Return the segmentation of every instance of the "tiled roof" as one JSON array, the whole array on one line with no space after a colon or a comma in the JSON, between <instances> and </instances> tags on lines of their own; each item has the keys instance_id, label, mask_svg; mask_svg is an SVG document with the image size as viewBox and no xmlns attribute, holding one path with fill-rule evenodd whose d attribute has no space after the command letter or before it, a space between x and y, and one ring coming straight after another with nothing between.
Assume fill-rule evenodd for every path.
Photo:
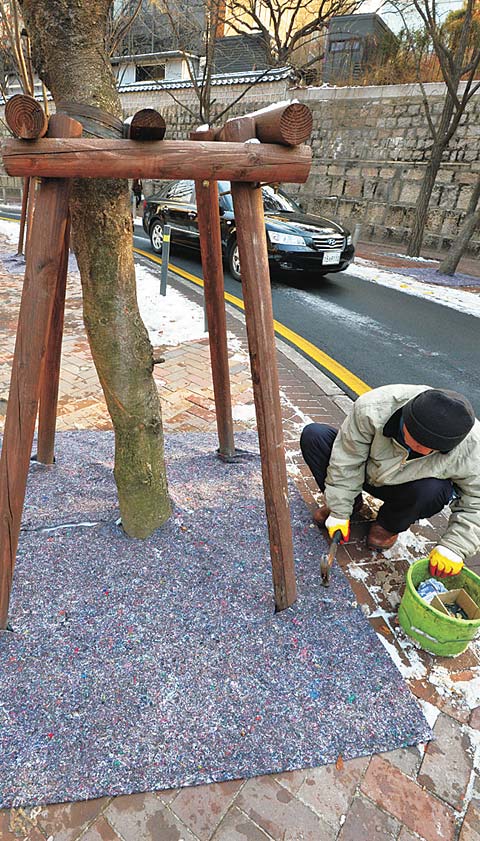
<instances>
[{"instance_id":1,"label":"tiled roof","mask_svg":"<svg viewBox=\"0 0 480 841\"><path fill-rule=\"evenodd\" d=\"M215 69L216 73L235 73L253 70L263 70L269 67L267 46L262 34L249 34L245 33L234 36L229 36L217 39L215 43L215 53L214 57Z\"/></svg>"},{"instance_id":2,"label":"tiled roof","mask_svg":"<svg viewBox=\"0 0 480 841\"><path fill-rule=\"evenodd\" d=\"M290 78L294 78L293 70L289 67L281 68L269 68L268 70L218 74L212 76L211 82L212 86L221 85L250 84L261 81L263 83L276 81ZM131 91L133 92L159 90L178 89L192 88L192 82L189 80L152 81L148 81L128 83L121 83L118 87L119 92L124 93Z\"/></svg>"}]
</instances>

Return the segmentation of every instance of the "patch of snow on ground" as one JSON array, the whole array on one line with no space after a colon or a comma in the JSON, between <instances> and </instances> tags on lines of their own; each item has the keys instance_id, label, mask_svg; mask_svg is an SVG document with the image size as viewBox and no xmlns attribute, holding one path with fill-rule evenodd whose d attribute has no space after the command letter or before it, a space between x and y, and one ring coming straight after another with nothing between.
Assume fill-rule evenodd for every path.
<instances>
[{"instance_id":1,"label":"patch of snow on ground","mask_svg":"<svg viewBox=\"0 0 480 841\"><path fill-rule=\"evenodd\" d=\"M399 534L397 541L392 548L388 550L384 550L383 555L389 560L398 560L405 559L411 564L421 557L425 557L428 553L427 546L431 541L422 535L417 535L408 530Z\"/></svg>"},{"instance_id":2,"label":"patch of snow on ground","mask_svg":"<svg viewBox=\"0 0 480 841\"><path fill-rule=\"evenodd\" d=\"M403 259L407 261L420 262L431 264L439 264L440 260L435 259L431 258L416 257L412 257L404 254L396 253L389 253L388 256L392 256L394 257Z\"/></svg>"},{"instance_id":3,"label":"patch of snow on ground","mask_svg":"<svg viewBox=\"0 0 480 841\"><path fill-rule=\"evenodd\" d=\"M298 407L291 401L283 390L280 390L280 398L283 405L294 411L296 415L300 418L300 421L297 421L292 425L297 428L300 434L304 427L306 425L313 422L311 417L307 415Z\"/></svg>"},{"instance_id":4,"label":"patch of snow on ground","mask_svg":"<svg viewBox=\"0 0 480 841\"><path fill-rule=\"evenodd\" d=\"M462 705L471 710L480 705L480 682L479 678L468 681L453 681L446 667L434 665L429 676L429 682L436 687L438 693L444 697L460 701Z\"/></svg>"},{"instance_id":5,"label":"patch of snow on ground","mask_svg":"<svg viewBox=\"0 0 480 841\"><path fill-rule=\"evenodd\" d=\"M409 661L407 666L401 657L395 645L385 638L382 634L377 634L378 638L386 649L397 668L405 680L419 680L426 676L427 670L413 646L409 644L409 641L405 641L397 637L396 642L405 653Z\"/></svg>"},{"instance_id":6,"label":"patch of snow on ground","mask_svg":"<svg viewBox=\"0 0 480 841\"><path fill-rule=\"evenodd\" d=\"M353 563L348 565L348 573L349 577L360 582L364 582L368 579L369 575L368 571L364 569L356 563Z\"/></svg>"},{"instance_id":7,"label":"patch of snow on ground","mask_svg":"<svg viewBox=\"0 0 480 841\"><path fill-rule=\"evenodd\" d=\"M154 346L174 346L186 341L193 341L205 337L203 307L190 300L172 287L168 287L166 296L161 296L159 290L159 280L158 275L137 264L136 270L137 286L137 296L141 316L148 331L150 340Z\"/></svg>"},{"instance_id":8,"label":"patch of snow on ground","mask_svg":"<svg viewBox=\"0 0 480 841\"><path fill-rule=\"evenodd\" d=\"M247 422L251 421L255 422L256 420L255 408L254 404L239 404L232 407L232 412L233 420Z\"/></svg>"},{"instance_id":9,"label":"patch of snow on ground","mask_svg":"<svg viewBox=\"0 0 480 841\"><path fill-rule=\"evenodd\" d=\"M8 241L16 246L18 245L19 227L19 221L8 221L4 219L0 219L0 233L6 237Z\"/></svg>"},{"instance_id":10,"label":"patch of snow on ground","mask_svg":"<svg viewBox=\"0 0 480 841\"><path fill-rule=\"evenodd\" d=\"M248 354L246 351L241 339L235 335L228 331L227 336L229 352L231 354L230 359L237 359L240 361L245 361L245 359L248 359Z\"/></svg>"},{"instance_id":11,"label":"patch of snow on ground","mask_svg":"<svg viewBox=\"0 0 480 841\"><path fill-rule=\"evenodd\" d=\"M480 318L480 296L458 289L436 285L418 281L412 277L380 269L368 261L357 258L344 273L357 276L367 281L380 284L414 296L421 297Z\"/></svg>"},{"instance_id":12,"label":"patch of snow on ground","mask_svg":"<svg viewBox=\"0 0 480 841\"><path fill-rule=\"evenodd\" d=\"M440 710L432 704L426 700L416 698L422 708L425 717L432 730L440 713ZM423 749L422 753L424 752L425 746L421 745Z\"/></svg>"}]
</instances>

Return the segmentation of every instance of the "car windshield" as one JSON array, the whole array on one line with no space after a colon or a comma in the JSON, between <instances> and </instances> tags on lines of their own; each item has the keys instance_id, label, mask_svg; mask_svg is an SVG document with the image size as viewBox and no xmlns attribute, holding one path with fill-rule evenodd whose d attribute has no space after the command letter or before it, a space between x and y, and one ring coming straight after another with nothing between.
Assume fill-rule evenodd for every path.
<instances>
[{"instance_id":1,"label":"car windshield","mask_svg":"<svg viewBox=\"0 0 480 841\"><path fill-rule=\"evenodd\" d=\"M292 212L297 212L301 209L296 202L280 190L274 188L270 185L262 187L262 191L264 208L265 213ZM230 183L219 181L218 187L220 202L223 207L229 210L233 211L233 204L231 192Z\"/></svg>"},{"instance_id":2,"label":"car windshield","mask_svg":"<svg viewBox=\"0 0 480 841\"><path fill-rule=\"evenodd\" d=\"M293 200L280 190L277 190L270 186L263 186L262 191L263 197L264 211L268 213L285 212L298 212L300 209L294 200Z\"/></svg>"}]
</instances>

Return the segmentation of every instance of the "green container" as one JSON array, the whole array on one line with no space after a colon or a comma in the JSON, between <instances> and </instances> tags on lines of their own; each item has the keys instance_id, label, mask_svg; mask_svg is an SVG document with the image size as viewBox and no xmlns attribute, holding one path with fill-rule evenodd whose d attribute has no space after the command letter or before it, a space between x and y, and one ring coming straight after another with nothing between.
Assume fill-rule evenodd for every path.
<instances>
[{"instance_id":1,"label":"green container","mask_svg":"<svg viewBox=\"0 0 480 841\"><path fill-rule=\"evenodd\" d=\"M475 636L480 626L480 619L470 620L457 619L452 616L447 616L436 609L419 596L416 589L421 582L430 578L428 559L421 559L410 566L407 574L406 587L399 607L398 618L403 630L424 649L438 655L452 657L462 653ZM463 588L476 604L480 606L480 577L465 567L458 575L441 579L443 585L449 590Z\"/></svg>"}]
</instances>

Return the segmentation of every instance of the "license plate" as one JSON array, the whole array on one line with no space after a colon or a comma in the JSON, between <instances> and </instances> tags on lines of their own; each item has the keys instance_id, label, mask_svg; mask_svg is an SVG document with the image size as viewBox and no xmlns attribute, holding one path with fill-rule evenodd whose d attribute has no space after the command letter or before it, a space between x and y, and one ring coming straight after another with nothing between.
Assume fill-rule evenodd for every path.
<instances>
[{"instance_id":1,"label":"license plate","mask_svg":"<svg viewBox=\"0 0 480 841\"><path fill-rule=\"evenodd\" d=\"M341 250L336 251L325 252L323 255L323 265L336 265L340 263L341 257Z\"/></svg>"}]
</instances>

